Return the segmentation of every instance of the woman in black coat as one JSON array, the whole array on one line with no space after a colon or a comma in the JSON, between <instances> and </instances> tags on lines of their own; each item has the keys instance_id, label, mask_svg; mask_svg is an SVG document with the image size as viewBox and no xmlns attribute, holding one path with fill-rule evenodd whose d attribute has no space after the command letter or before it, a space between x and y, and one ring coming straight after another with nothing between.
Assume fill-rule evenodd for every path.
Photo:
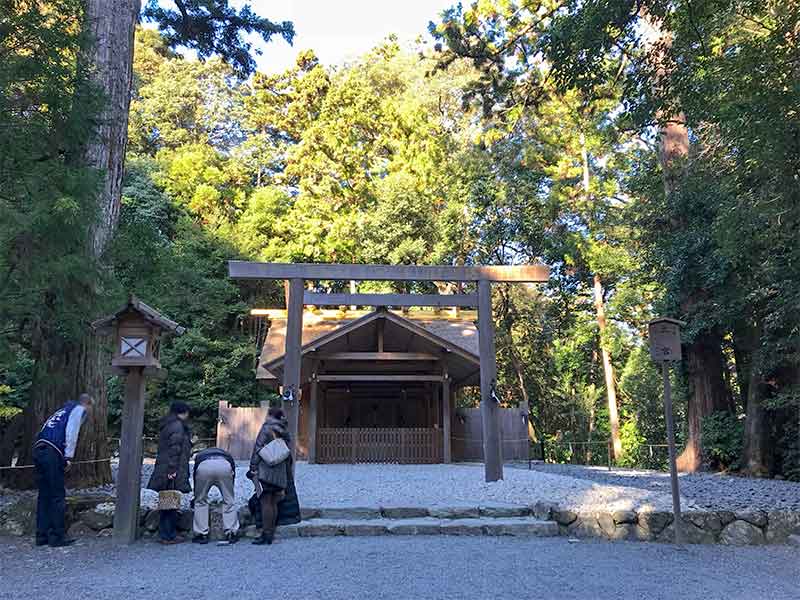
<instances>
[{"instance_id":1,"label":"woman in black coat","mask_svg":"<svg viewBox=\"0 0 800 600\"><path fill-rule=\"evenodd\" d=\"M189 406L181 402L173 402L169 414L162 419L156 461L153 473L147 485L148 489L159 492L163 490L175 490L185 493L192 491L189 480L189 460L191 452L191 432L187 424L189 413ZM177 535L178 510L161 510L159 516L159 536L162 543L172 544L181 542Z\"/></svg>"},{"instance_id":2,"label":"woman in black coat","mask_svg":"<svg viewBox=\"0 0 800 600\"><path fill-rule=\"evenodd\" d=\"M286 459L277 465L270 465L261 459L259 451L276 438L282 438L291 449L292 441L287 429L287 421L282 410L277 408L271 408L254 444L248 477L258 480L261 491L259 498L262 521L262 535L252 542L256 544L272 544L277 524L286 524L299 521L299 510L293 477L293 465L291 455ZM283 503L288 512L297 513L297 519L292 515L285 515L283 520L279 522L279 503ZM287 492L292 496L287 498Z\"/></svg>"}]
</instances>

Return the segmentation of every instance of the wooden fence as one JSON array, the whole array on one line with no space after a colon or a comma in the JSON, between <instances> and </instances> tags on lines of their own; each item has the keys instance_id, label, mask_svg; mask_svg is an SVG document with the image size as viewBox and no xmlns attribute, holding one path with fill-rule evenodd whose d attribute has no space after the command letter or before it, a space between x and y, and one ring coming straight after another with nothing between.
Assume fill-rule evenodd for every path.
<instances>
[{"instance_id":1,"label":"wooden fence","mask_svg":"<svg viewBox=\"0 0 800 600\"><path fill-rule=\"evenodd\" d=\"M261 427L266 418L268 407L265 402L261 407L230 407L227 402L221 401L219 405L219 420L217 430L217 446L227 451L237 460L249 460L252 452L254 443Z\"/></svg>"},{"instance_id":2,"label":"wooden fence","mask_svg":"<svg viewBox=\"0 0 800 600\"><path fill-rule=\"evenodd\" d=\"M394 463L407 464L438 463L442 461L442 430L432 428L322 428L318 434L318 462L323 463Z\"/></svg>"}]
</instances>

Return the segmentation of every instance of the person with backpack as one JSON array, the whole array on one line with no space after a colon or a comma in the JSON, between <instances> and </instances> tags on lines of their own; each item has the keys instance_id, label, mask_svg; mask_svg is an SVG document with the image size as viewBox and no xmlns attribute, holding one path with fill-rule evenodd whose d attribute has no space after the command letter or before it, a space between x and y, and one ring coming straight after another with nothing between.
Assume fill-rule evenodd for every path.
<instances>
[{"instance_id":1,"label":"person with backpack","mask_svg":"<svg viewBox=\"0 0 800 600\"><path fill-rule=\"evenodd\" d=\"M40 546L62 547L72 544L74 540L65 538L65 472L69 471L73 460L80 431L93 404L93 399L88 393L81 393L76 401L70 401L54 413L45 421L34 443L33 456L37 477L38 490L35 545Z\"/></svg>"}]
</instances>

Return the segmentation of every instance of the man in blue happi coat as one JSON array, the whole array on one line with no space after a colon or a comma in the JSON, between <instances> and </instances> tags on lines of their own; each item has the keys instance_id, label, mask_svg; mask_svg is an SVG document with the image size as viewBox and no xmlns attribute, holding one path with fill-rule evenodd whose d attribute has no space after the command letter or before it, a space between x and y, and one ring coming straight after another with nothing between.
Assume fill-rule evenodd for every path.
<instances>
[{"instance_id":1,"label":"man in blue happi coat","mask_svg":"<svg viewBox=\"0 0 800 600\"><path fill-rule=\"evenodd\" d=\"M64 480L65 472L69 470L74 456L80 430L93 403L93 398L88 394L84 393L79 396L77 401L70 401L48 418L38 435L34 445L34 463L36 467L38 488L36 531L36 546L48 545L52 547L60 547L70 545L75 540L68 540L65 536L65 491Z\"/></svg>"}]
</instances>

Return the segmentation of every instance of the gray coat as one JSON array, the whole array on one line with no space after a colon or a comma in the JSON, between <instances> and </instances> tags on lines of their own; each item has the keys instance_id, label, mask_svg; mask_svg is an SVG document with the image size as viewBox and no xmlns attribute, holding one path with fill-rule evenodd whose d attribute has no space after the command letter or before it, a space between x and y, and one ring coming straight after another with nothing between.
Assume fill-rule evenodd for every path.
<instances>
[{"instance_id":1,"label":"gray coat","mask_svg":"<svg viewBox=\"0 0 800 600\"><path fill-rule=\"evenodd\" d=\"M187 425L174 414L169 414L162 420L155 466L153 473L147 485L148 489L158 491L173 489L186 493L191 491L189 479L189 460L191 452L191 432ZM167 476L172 473L177 473L173 486Z\"/></svg>"},{"instance_id":2,"label":"gray coat","mask_svg":"<svg viewBox=\"0 0 800 600\"><path fill-rule=\"evenodd\" d=\"M250 471L257 474L258 479L263 483L283 489L287 487L291 463L288 459L276 465L269 465L260 458L259 451L274 439L273 433L284 440L291 450L291 437L286 428L287 424L285 420L278 420L270 417L265 421L260 430L256 440L250 462Z\"/></svg>"}]
</instances>

